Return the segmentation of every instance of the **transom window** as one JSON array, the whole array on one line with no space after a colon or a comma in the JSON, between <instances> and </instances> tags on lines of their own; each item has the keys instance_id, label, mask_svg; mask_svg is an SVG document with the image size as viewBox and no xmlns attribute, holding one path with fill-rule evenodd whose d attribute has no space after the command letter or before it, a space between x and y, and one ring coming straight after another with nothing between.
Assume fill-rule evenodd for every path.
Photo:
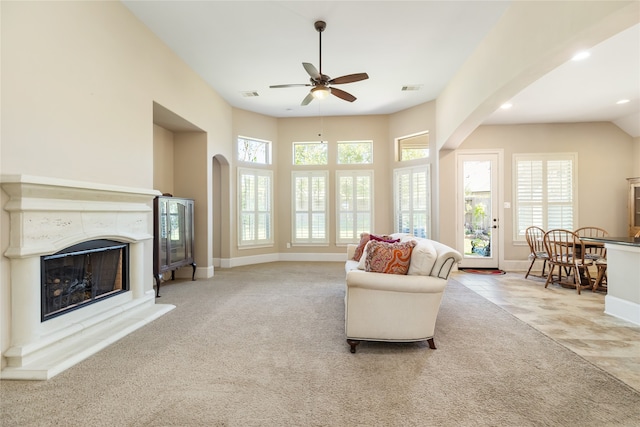
<instances>
[{"instance_id":1,"label":"transom window","mask_svg":"<svg viewBox=\"0 0 640 427\"><path fill-rule=\"evenodd\" d=\"M546 230L557 228L573 230L577 215L575 196L577 192L575 174L577 159L576 153L543 154L520 154L514 155L514 179L515 221L514 240L525 241L525 229L530 226L538 226Z\"/></svg>"},{"instance_id":2,"label":"transom window","mask_svg":"<svg viewBox=\"0 0 640 427\"><path fill-rule=\"evenodd\" d=\"M429 158L429 133L426 132L416 134L398 138L396 139L397 157L397 161L406 161L425 158Z\"/></svg>"},{"instance_id":3,"label":"transom window","mask_svg":"<svg viewBox=\"0 0 640 427\"><path fill-rule=\"evenodd\" d=\"M257 139L239 136L237 140L237 148L238 160L242 162L261 164L271 164L271 142Z\"/></svg>"},{"instance_id":4,"label":"transom window","mask_svg":"<svg viewBox=\"0 0 640 427\"><path fill-rule=\"evenodd\" d=\"M337 145L338 153L338 164L369 164L373 163L373 145L372 141L338 141Z\"/></svg>"},{"instance_id":5,"label":"transom window","mask_svg":"<svg viewBox=\"0 0 640 427\"><path fill-rule=\"evenodd\" d=\"M326 165L328 162L328 156L327 141L318 141L314 142L293 142L293 165Z\"/></svg>"}]
</instances>

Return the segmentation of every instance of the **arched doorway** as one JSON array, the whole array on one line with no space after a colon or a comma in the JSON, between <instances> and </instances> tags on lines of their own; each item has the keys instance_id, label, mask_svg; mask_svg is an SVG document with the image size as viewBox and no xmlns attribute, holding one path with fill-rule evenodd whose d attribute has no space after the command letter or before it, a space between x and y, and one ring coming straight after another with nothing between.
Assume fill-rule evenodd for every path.
<instances>
[{"instance_id":1,"label":"arched doorway","mask_svg":"<svg viewBox=\"0 0 640 427\"><path fill-rule=\"evenodd\" d=\"M227 267L230 265L231 243L231 230L232 226L230 205L231 207L230 174L229 163L225 157L221 155L217 155L212 158L212 222L213 226L212 229L213 234L212 238L213 262L214 267Z\"/></svg>"}]
</instances>

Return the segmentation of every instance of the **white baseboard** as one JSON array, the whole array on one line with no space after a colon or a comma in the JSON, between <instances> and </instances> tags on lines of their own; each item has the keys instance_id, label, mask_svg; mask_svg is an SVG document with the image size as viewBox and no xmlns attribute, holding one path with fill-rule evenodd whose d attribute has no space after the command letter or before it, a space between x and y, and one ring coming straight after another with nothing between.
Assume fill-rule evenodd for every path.
<instances>
[{"instance_id":1,"label":"white baseboard","mask_svg":"<svg viewBox=\"0 0 640 427\"><path fill-rule=\"evenodd\" d=\"M281 253L229 258L213 258L213 266L217 268L231 268L240 266L281 261L295 261L299 262L306 261L331 262L341 262L346 261L346 252L344 253ZM517 272L519 271L526 272L531 262L527 260L504 260L501 264L501 269L506 271ZM537 271L541 269L542 265L537 263L534 267Z\"/></svg>"},{"instance_id":2,"label":"white baseboard","mask_svg":"<svg viewBox=\"0 0 640 427\"><path fill-rule=\"evenodd\" d=\"M214 265L206 267L200 267L196 266L195 279L204 279L212 277L214 273ZM183 279L191 279L193 271L192 267L189 265L175 270L175 277Z\"/></svg>"},{"instance_id":3,"label":"white baseboard","mask_svg":"<svg viewBox=\"0 0 640 427\"><path fill-rule=\"evenodd\" d=\"M282 261L295 261L299 262L306 261L335 262L342 262L346 260L346 253L278 253L274 254L269 254L230 258L214 258L213 263L214 267L221 268L231 268L240 266L257 264Z\"/></svg>"},{"instance_id":4,"label":"white baseboard","mask_svg":"<svg viewBox=\"0 0 640 427\"><path fill-rule=\"evenodd\" d=\"M605 314L607 314L635 324L640 326L640 304L618 298L611 295L605 295Z\"/></svg>"}]
</instances>

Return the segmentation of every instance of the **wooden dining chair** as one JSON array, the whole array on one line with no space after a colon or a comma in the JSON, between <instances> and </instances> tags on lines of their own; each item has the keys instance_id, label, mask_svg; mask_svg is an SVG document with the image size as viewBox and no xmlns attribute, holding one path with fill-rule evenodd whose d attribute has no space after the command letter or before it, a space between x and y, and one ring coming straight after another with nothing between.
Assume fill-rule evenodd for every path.
<instances>
[{"instance_id":1,"label":"wooden dining chair","mask_svg":"<svg viewBox=\"0 0 640 427\"><path fill-rule=\"evenodd\" d=\"M545 289L550 282L558 283L562 286L574 286L580 295L582 287L591 287L592 285L588 266L592 264L592 260L585 260L585 255L584 244L578 235L572 231L563 229L554 229L546 232L544 236L544 242L546 250L549 256L550 270L545 283ZM567 275L567 281L562 282L562 271L565 270ZM558 273L556 282L553 278L553 273L557 266ZM571 282L568 281L571 276L572 278ZM585 277L580 277L584 274Z\"/></svg>"},{"instance_id":2,"label":"wooden dining chair","mask_svg":"<svg viewBox=\"0 0 640 427\"><path fill-rule=\"evenodd\" d=\"M601 258L597 260L596 259L595 264L597 268L597 275L592 288L593 292L600 290L607 290L607 258Z\"/></svg>"},{"instance_id":3,"label":"wooden dining chair","mask_svg":"<svg viewBox=\"0 0 640 427\"><path fill-rule=\"evenodd\" d=\"M582 227L575 230L575 232L580 238L585 237L606 237L610 234L606 230L601 228L592 226ZM594 246L586 247L585 250L586 250L585 259L590 260L595 260L599 259L606 258L606 249L604 244L596 247Z\"/></svg>"},{"instance_id":4,"label":"wooden dining chair","mask_svg":"<svg viewBox=\"0 0 640 427\"><path fill-rule=\"evenodd\" d=\"M525 231L525 237L530 249L529 259L532 260L525 276L527 278L536 260L542 260L543 262L541 277L545 277L545 270L549 257L545 247L543 239L545 232L542 228L535 226L530 226Z\"/></svg>"}]
</instances>

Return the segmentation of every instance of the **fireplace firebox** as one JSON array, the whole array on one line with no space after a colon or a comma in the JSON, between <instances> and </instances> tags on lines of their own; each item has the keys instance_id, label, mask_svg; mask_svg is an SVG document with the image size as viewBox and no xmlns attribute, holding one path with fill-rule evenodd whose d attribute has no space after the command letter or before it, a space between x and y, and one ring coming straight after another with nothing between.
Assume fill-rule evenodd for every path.
<instances>
[{"instance_id":1,"label":"fireplace firebox","mask_svg":"<svg viewBox=\"0 0 640 427\"><path fill-rule=\"evenodd\" d=\"M65 313L82 307L129 290L128 276L129 260L129 244L105 239L100 239L81 243L67 248L54 254L41 257L42 289L42 313L41 320L45 321Z\"/></svg>"}]
</instances>

